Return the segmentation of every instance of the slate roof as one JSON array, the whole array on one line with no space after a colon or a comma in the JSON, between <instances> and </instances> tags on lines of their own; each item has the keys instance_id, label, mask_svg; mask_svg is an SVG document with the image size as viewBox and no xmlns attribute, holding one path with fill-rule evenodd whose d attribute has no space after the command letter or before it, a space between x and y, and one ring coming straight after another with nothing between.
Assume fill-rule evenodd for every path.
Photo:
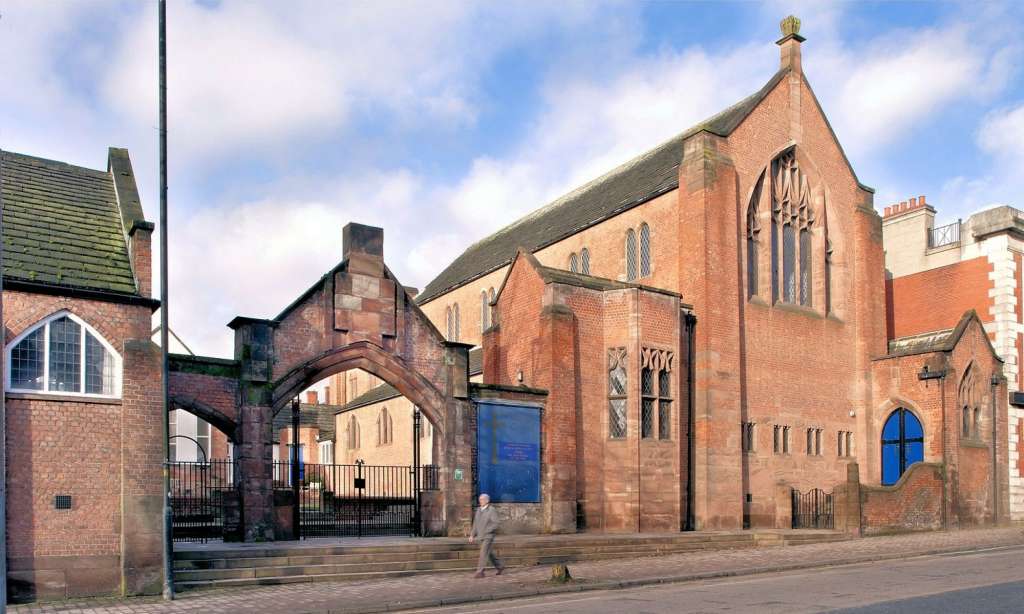
<instances>
[{"instance_id":1,"label":"slate roof","mask_svg":"<svg viewBox=\"0 0 1024 614\"><path fill-rule=\"evenodd\" d=\"M976 321L979 327L984 332L984 325L974 309L970 309L963 314L955 328L896 338L889 341L887 346L888 354L875 360L881 360L897 356L904 356L936 352L952 352L972 321ZM1004 362L995 349L988 335L984 333L983 337L993 356L1000 362Z\"/></svg>"},{"instance_id":2,"label":"slate roof","mask_svg":"<svg viewBox=\"0 0 1024 614\"><path fill-rule=\"evenodd\" d=\"M300 404L300 427L316 426L319 430L321 441L334 440L335 428L334 416L340 406L324 404ZM290 406L286 406L278 412L273 421L273 441L279 441L280 431L291 427L292 419Z\"/></svg>"},{"instance_id":3,"label":"slate roof","mask_svg":"<svg viewBox=\"0 0 1024 614\"><path fill-rule=\"evenodd\" d=\"M421 305L451 289L509 264L520 247L531 253L678 187L678 170L682 157L682 144L685 139L701 131L706 131L719 136L728 136L790 71L783 67L757 92L723 111L530 214L469 247L423 289L415 300Z\"/></svg>"},{"instance_id":4,"label":"slate roof","mask_svg":"<svg viewBox=\"0 0 1024 614\"><path fill-rule=\"evenodd\" d=\"M348 403L336 409L335 414L343 413L348 411L379 402L402 396L398 390L389 384L384 383L360 395ZM469 350L469 375L472 376L482 373L483 367L483 353L482 348L477 347Z\"/></svg>"},{"instance_id":5,"label":"slate roof","mask_svg":"<svg viewBox=\"0 0 1024 614\"><path fill-rule=\"evenodd\" d=\"M113 178L110 173L11 152L2 152L3 240L4 257L3 274L5 278L48 285L133 295L137 294Z\"/></svg>"}]
</instances>

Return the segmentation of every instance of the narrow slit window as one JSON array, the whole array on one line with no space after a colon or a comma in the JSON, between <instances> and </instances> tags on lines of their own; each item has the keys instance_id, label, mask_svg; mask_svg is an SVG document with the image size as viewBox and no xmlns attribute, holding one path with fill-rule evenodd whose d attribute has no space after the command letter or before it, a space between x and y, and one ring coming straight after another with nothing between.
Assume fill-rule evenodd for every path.
<instances>
[{"instance_id":1,"label":"narrow slit window","mask_svg":"<svg viewBox=\"0 0 1024 614\"><path fill-rule=\"evenodd\" d=\"M609 362L608 369L609 425L609 437L613 439L625 438L627 434L627 356L625 348L614 348L609 350L608 357Z\"/></svg>"},{"instance_id":2,"label":"narrow slit window","mask_svg":"<svg viewBox=\"0 0 1024 614\"><path fill-rule=\"evenodd\" d=\"M637 278L637 242L635 230L629 229L627 232L625 241L626 271L626 277L627 281L635 281Z\"/></svg>"}]
</instances>

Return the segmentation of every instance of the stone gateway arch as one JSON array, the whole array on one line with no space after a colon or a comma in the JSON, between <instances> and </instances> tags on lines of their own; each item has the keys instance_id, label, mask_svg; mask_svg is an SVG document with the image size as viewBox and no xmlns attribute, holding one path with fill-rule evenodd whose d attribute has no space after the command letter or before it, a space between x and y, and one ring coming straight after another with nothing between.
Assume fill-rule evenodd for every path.
<instances>
[{"instance_id":1,"label":"stone gateway arch","mask_svg":"<svg viewBox=\"0 0 1024 614\"><path fill-rule=\"evenodd\" d=\"M274 498L272 476L272 425L274 416L307 386L339 372L358 368L384 380L415 404L434 428L434 459L439 468L440 494L424 501L421 521L429 533L465 534L471 520L472 480L454 478L471 475L473 436L468 377L468 344L449 342L426 317L384 263L382 229L351 223L343 228L343 260L273 319L237 317L228 324L235 334L234 359L173 356L169 386L175 408L198 409L203 416L215 418L219 429L232 434L245 540L274 539Z\"/></svg>"}]
</instances>

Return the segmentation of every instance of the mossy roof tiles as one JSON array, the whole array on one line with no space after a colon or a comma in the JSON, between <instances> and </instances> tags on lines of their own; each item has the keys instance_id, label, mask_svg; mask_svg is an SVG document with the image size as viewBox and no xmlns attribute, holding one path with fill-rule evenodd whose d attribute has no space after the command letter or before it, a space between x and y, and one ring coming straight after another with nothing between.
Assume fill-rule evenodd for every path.
<instances>
[{"instance_id":1,"label":"mossy roof tiles","mask_svg":"<svg viewBox=\"0 0 1024 614\"><path fill-rule=\"evenodd\" d=\"M109 173L12 152L3 152L3 221L4 277L43 284L133 295L137 292L112 177Z\"/></svg>"}]
</instances>

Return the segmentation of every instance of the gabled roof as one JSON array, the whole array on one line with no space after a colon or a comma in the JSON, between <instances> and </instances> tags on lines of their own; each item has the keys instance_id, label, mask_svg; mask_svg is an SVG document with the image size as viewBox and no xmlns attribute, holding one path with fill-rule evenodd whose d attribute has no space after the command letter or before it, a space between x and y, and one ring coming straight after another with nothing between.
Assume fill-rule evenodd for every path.
<instances>
[{"instance_id":1,"label":"gabled roof","mask_svg":"<svg viewBox=\"0 0 1024 614\"><path fill-rule=\"evenodd\" d=\"M11 152L2 152L3 242L3 276L7 279L45 285L131 295L138 293L130 261L124 228L113 177L111 173Z\"/></svg>"},{"instance_id":2,"label":"gabled roof","mask_svg":"<svg viewBox=\"0 0 1024 614\"><path fill-rule=\"evenodd\" d=\"M783 67L757 92L723 111L530 214L469 247L433 280L424 289L415 299L421 305L453 288L507 265L513 258L519 248L534 252L611 217L678 188L678 170L682 157L684 140L701 131L727 137L791 70Z\"/></svg>"},{"instance_id":3,"label":"gabled roof","mask_svg":"<svg viewBox=\"0 0 1024 614\"><path fill-rule=\"evenodd\" d=\"M334 405L322 404L300 404L300 428L313 426L318 428L320 441L333 440L335 432L334 416L339 407ZM274 416L273 427L273 440L278 442L280 431L291 427L292 423L291 408L285 407Z\"/></svg>"},{"instance_id":4,"label":"gabled roof","mask_svg":"<svg viewBox=\"0 0 1024 614\"><path fill-rule=\"evenodd\" d=\"M882 358L913 355L934 352L952 352L973 320L981 329L987 345L994 357L1002 363L1003 360L996 351L988 335L984 333L984 325L974 309L970 309L963 314L956 327L949 329L893 339L888 342L888 355Z\"/></svg>"}]
</instances>

